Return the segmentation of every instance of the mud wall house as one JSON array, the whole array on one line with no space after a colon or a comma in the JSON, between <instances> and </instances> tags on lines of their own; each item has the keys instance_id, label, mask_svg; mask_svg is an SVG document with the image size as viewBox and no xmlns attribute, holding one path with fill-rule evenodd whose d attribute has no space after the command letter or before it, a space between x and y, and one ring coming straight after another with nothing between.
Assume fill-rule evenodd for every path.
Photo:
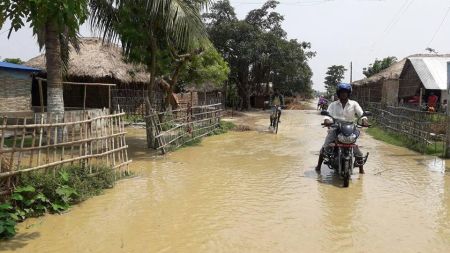
<instances>
[{"instance_id":1,"label":"mud wall house","mask_svg":"<svg viewBox=\"0 0 450 253\"><path fill-rule=\"evenodd\" d=\"M86 108L100 108L107 107L110 103L112 108L117 108L118 104L127 114L144 114L145 106L144 100L147 95L147 85L150 80L150 74L146 71L145 66L128 63L124 61L121 49L118 45L105 43L101 39L95 38L82 38L79 53L71 49L65 81L71 82L90 83L116 84L116 86L108 88L108 86L86 86ZM65 107L69 109L78 109L83 106L84 90L84 86L80 85L68 85L64 84L64 99ZM29 60L25 65L36 68L43 70L35 77L46 78L45 56L43 54ZM37 78L33 79L32 94L32 105L36 107L40 106L38 83ZM162 94L155 86L154 99L158 104L162 99ZM44 105L46 105L46 84L43 82Z\"/></svg>"},{"instance_id":2,"label":"mud wall house","mask_svg":"<svg viewBox=\"0 0 450 253\"><path fill-rule=\"evenodd\" d=\"M353 82L353 92L352 97L356 100L363 104L371 102L380 103L391 105L396 105L398 101L399 79L407 59L405 58L386 69L368 78L367 78Z\"/></svg>"},{"instance_id":3,"label":"mud wall house","mask_svg":"<svg viewBox=\"0 0 450 253\"><path fill-rule=\"evenodd\" d=\"M31 91L32 89L32 73L38 72L38 69L12 63L0 62L0 115L5 116L18 116L32 114L32 95Z\"/></svg>"},{"instance_id":4,"label":"mud wall house","mask_svg":"<svg viewBox=\"0 0 450 253\"><path fill-rule=\"evenodd\" d=\"M406 101L413 96L422 94L422 99L426 100L428 96L432 93L438 96L441 102L446 99L447 81L447 64L450 60L450 55L416 55L408 58L403 69L400 77L399 98Z\"/></svg>"}]
</instances>

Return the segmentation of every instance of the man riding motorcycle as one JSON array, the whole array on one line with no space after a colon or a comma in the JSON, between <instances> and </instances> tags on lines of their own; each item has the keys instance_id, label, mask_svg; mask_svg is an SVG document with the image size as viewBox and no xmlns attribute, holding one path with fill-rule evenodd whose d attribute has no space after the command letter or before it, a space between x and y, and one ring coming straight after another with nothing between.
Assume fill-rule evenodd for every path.
<instances>
[{"instance_id":1,"label":"man riding motorcycle","mask_svg":"<svg viewBox=\"0 0 450 253\"><path fill-rule=\"evenodd\" d=\"M349 99L350 94L351 96L352 89L351 85L347 83L338 83L336 94L339 99L335 101L330 104L327 110L332 117L338 120L346 121L351 122L355 120L355 115L361 118L362 122L362 126L368 126L368 121L366 117L362 117L364 113L361 107L358 102ZM330 128L327 136L320 152L318 164L315 171L320 171L322 163L324 159L324 149L336 140L336 128ZM356 159L363 159L363 155L358 146L354 147L354 152ZM326 117L324 120L324 125L330 127L333 123L331 117ZM364 175L364 169L362 164L359 168L359 173Z\"/></svg>"},{"instance_id":2,"label":"man riding motorcycle","mask_svg":"<svg viewBox=\"0 0 450 253\"><path fill-rule=\"evenodd\" d=\"M284 105L284 99L283 95L280 94L278 89L274 89L274 93L270 96L269 103L270 106L272 111L271 113L270 120L270 127L275 127L275 122L274 118L276 114L277 110L279 110L278 119L279 124L280 122L281 113L281 109L280 107Z\"/></svg>"},{"instance_id":3,"label":"man riding motorcycle","mask_svg":"<svg viewBox=\"0 0 450 253\"><path fill-rule=\"evenodd\" d=\"M328 109L326 107L328 103L328 100L326 99L325 98L322 94L319 98L318 104L317 106L317 110L324 110Z\"/></svg>"}]
</instances>

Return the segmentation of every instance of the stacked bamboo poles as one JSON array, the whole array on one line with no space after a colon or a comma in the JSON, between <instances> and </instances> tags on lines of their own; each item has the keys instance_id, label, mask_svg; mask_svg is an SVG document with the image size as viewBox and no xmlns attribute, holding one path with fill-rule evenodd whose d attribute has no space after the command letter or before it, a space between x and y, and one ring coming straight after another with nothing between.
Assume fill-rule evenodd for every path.
<instances>
[{"instance_id":1,"label":"stacked bamboo poles","mask_svg":"<svg viewBox=\"0 0 450 253\"><path fill-rule=\"evenodd\" d=\"M178 148L188 142L205 136L213 132L216 128L220 126L220 118L222 110L222 104L216 104L191 107L160 113L155 113L146 117L147 127L154 129L156 133L152 142L156 140L158 146L156 149L160 150L163 154L167 152L167 150ZM161 118L165 120L162 123L160 120Z\"/></svg>"}]
</instances>

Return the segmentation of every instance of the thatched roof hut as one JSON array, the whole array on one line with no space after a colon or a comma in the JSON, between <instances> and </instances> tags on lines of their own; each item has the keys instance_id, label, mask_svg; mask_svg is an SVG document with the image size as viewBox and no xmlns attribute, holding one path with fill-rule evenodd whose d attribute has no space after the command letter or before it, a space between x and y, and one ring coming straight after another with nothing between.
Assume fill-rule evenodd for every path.
<instances>
[{"instance_id":1,"label":"thatched roof hut","mask_svg":"<svg viewBox=\"0 0 450 253\"><path fill-rule=\"evenodd\" d=\"M397 98L398 89L399 85L399 78L405 65L407 58L402 60L395 63L388 68L368 78L356 81L352 83L354 88L353 97L357 100L363 103L370 102L381 102L389 104L396 104L398 99Z\"/></svg>"},{"instance_id":2,"label":"thatched roof hut","mask_svg":"<svg viewBox=\"0 0 450 253\"><path fill-rule=\"evenodd\" d=\"M450 57L450 55L441 55L419 54L415 54L410 56L409 56L395 63L388 68L368 78L366 78L353 82L353 84L357 86L362 85L368 85L376 83L385 80L390 80L399 79L401 75L407 61L411 58L434 57Z\"/></svg>"},{"instance_id":3,"label":"thatched roof hut","mask_svg":"<svg viewBox=\"0 0 450 253\"><path fill-rule=\"evenodd\" d=\"M150 74L146 71L144 66L127 63L124 60L121 50L117 45L102 43L102 40L98 38L82 38L79 53L77 53L73 50L71 50L67 75L67 79L73 81L96 82L110 82L118 84L124 84L139 83L143 84L149 82L150 78ZM25 65L36 68L41 69L44 74L46 72L45 55L43 54L29 60Z\"/></svg>"},{"instance_id":4,"label":"thatched roof hut","mask_svg":"<svg viewBox=\"0 0 450 253\"><path fill-rule=\"evenodd\" d=\"M407 57L379 73L367 78L353 82L354 86L354 98L363 102L379 102L392 105L397 104L400 99L405 97L412 96L417 93L420 87L425 87L425 89L432 89L441 90L446 88L446 80L442 81L439 86L433 78L429 68L433 68L433 73L439 72L437 76L442 80L446 78L446 62L450 59L450 55L420 54L416 54Z\"/></svg>"},{"instance_id":5,"label":"thatched roof hut","mask_svg":"<svg viewBox=\"0 0 450 253\"><path fill-rule=\"evenodd\" d=\"M109 91L107 87L95 86L88 86L87 91L86 106L90 108L99 108L106 107L110 105L114 108L118 105L128 113L135 113L137 110L142 111L144 98L147 94L145 85L150 82L150 75L146 70L145 66L125 62L120 46L113 44L104 43L100 38L81 38L80 51L71 50L69 58L68 71L65 79L70 82L93 83L111 83L117 85ZM82 86L64 85L64 102L66 108L78 108L83 106L84 94ZM43 54L29 60L24 65L40 69L42 71L36 76L41 77L46 77L46 68L45 55ZM37 82L34 78L32 89L32 102L33 106L40 106L40 100ZM44 84L44 102L44 106L46 103L46 87ZM155 91L155 97L159 98L161 95Z\"/></svg>"}]
</instances>

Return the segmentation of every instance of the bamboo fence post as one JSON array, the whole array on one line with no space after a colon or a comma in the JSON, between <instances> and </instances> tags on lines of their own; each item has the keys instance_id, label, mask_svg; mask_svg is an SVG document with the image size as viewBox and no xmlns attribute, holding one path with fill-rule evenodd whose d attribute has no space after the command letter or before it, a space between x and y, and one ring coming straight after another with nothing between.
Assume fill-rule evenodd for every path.
<instances>
[{"instance_id":1,"label":"bamboo fence post","mask_svg":"<svg viewBox=\"0 0 450 253\"><path fill-rule=\"evenodd\" d=\"M71 139L73 143L75 140L75 129L76 129L75 125L71 125L71 132L70 130L71 134L72 138ZM71 145L70 150L71 148L70 154L71 152L71 158L74 158L75 153L74 150L74 146L76 145ZM70 164L73 165L73 162Z\"/></svg>"},{"instance_id":2,"label":"bamboo fence post","mask_svg":"<svg viewBox=\"0 0 450 253\"><path fill-rule=\"evenodd\" d=\"M11 170L14 170L14 155L16 147L17 137L17 128L14 128L14 135L12 147L12 150L10 158L10 166ZM11 177L8 177L7 179L7 183L6 183L8 188L10 188L11 182ZM17 117L15 126L19 125L19 118L18 119ZM19 168L15 169L18 170L18 169Z\"/></svg>"},{"instance_id":3,"label":"bamboo fence post","mask_svg":"<svg viewBox=\"0 0 450 253\"><path fill-rule=\"evenodd\" d=\"M107 138L109 130L108 132L108 128L109 126L108 121L110 120L104 119L104 124L103 131L104 129L104 134L105 140L104 138L105 146L105 150L106 152L109 151L109 138ZM107 161L107 165L109 166L113 163L110 162L110 155L106 156Z\"/></svg>"},{"instance_id":4,"label":"bamboo fence post","mask_svg":"<svg viewBox=\"0 0 450 253\"><path fill-rule=\"evenodd\" d=\"M83 136L83 132L84 128L83 123L80 123L79 132L78 140L79 138L79 140L83 140L84 139ZM83 149L84 143L82 142L80 142L79 147L79 152L78 152L80 157L84 156L83 155ZM79 161L83 167L84 169L84 161Z\"/></svg>"},{"instance_id":5,"label":"bamboo fence post","mask_svg":"<svg viewBox=\"0 0 450 253\"><path fill-rule=\"evenodd\" d=\"M0 149L3 149L4 147L5 132L5 128L7 124L7 118L5 115L3 118L2 126L2 130L0 144ZM2 171L2 169L3 157L0 157L0 171Z\"/></svg>"},{"instance_id":6,"label":"bamboo fence post","mask_svg":"<svg viewBox=\"0 0 450 253\"><path fill-rule=\"evenodd\" d=\"M110 119L110 133L111 137L109 138L111 141L111 150L115 150L115 141L113 136L114 134L114 119L112 116ZM116 164L116 156L114 151L112 154L112 166L114 167Z\"/></svg>"},{"instance_id":7,"label":"bamboo fence post","mask_svg":"<svg viewBox=\"0 0 450 253\"><path fill-rule=\"evenodd\" d=\"M17 128L14 128L14 135L13 139L12 150L10 160L11 168L12 170L15 166L14 165L14 152L16 147L17 137ZM17 117L16 121L16 125L20 125L18 124L19 122L19 120Z\"/></svg>"},{"instance_id":8,"label":"bamboo fence post","mask_svg":"<svg viewBox=\"0 0 450 253\"><path fill-rule=\"evenodd\" d=\"M68 138L67 139L65 132L66 134L67 125L64 125L62 128L62 143L66 143L64 142L69 141ZM61 151L61 161L63 161L65 156L65 145L63 145Z\"/></svg>"},{"instance_id":9,"label":"bamboo fence post","mask_svg":"<svg viewBox=\"0 0 450 253\"><path fill-rule=\"evenodd\" d=\"M41 151L40 147L42 146L43 132L43 128L42 126L44 121L44 117L42 113L40 120L41 125L39 129L39 135L38 148L39 146L38 153L38 166L40 166L41 160Z\"/></svg>"},{"instance_id":10,"label":"bamboo fence post","mask_svg":"<svg viewBox=\"0 0 450 253\"><path fill-rule=\"evenodd\" d=\"M86 125L87 130L86 133L86 139L88 139L90 140L86 142L87 147L86 154L92 155L92 146L93 140L91 139L92 135L91 130L92 132L92 123L91 118L88 114L87 117L87 118L89 121ZM92 172L92 159L87 159L88 164L90 172L91 174Z\"/></svg>"},{"instance_id":11,"label":"bamboo fence post","mask_svg":"<svg viewBox=\"0 0 450 253\"><path fill-rule=\"evenodd\" d=\"M46 140L47 138L46 147L47 145L46 154L46 163L49 163L50 152L51 136L51 126L47 126L46 129ZM47 123L49 122L53 122L52 119L52 114L48 113L47 112L48 117L47 119Z\"/></svg>"},{"instance_id":12,"label":"bamboo fence post","mask_svg":"<svg viewBox=\"0 0 450 253\"><path fill-rule=\"evenodd\" d=\"M36 127L33 127L32 140L31 147L33 147L34 148L36 144ZM34 150L33 148L31 151L29 163L29 167L32 167L33 162Z\"/></svg>"},{"instance_id":13,"label":"bamboo fence post","mask_svg":"<svg viewBox=\"0 0 450 253\"><path fill-rule=\"evenodd\" d=\"M94 127L95 131L95 139L96 137L95 146L95 154L99 154L99 146L98 137L99 139L98 130L98 120L95 120L94 124L95 128Z\"/></svg>"},{"instance_id":14,"label":"bamboo fence post","mask_svg":"<svg viewBox=\"0 0 450 253\"><path fill-rule=\"evenodd\" d=\"M21 150L24 148L24 144L26 132L26 128L27 118L24 118L23 128L22 131L20 147L21 151L17 152L19 153L18 156L17 170L20 170L20 168L22 156L23 151Z\"/></svg>"},{"instance_id":15,"label":"bamboo fence post","mask_svg":"<svg viewBox=\"0 0 450 253\"><path fill-rule=\"evenodd\" d=\"M117 118L116 125L117 123L118 133L122 134L121 133L123 132L121 125L121 116L118 116ZM123 143L122 135L120 135L117 137L118 139L118 147L122 147L124 146ZM119 157L120 163L121 165L124 161L124 157L123 150L119 151ZM121 170L122 172L122 169Z\"/></svg>"},{"instance_id":16,"label":"bamboo fence post","mask_svg":"<svg viewBox=\"0 0 450 253\"><path fill-rule=\"evenodd\" d=\"M122 125L122 130L124 133L121 138L123 139L123 146L127 147L126 140L124 124L123 120L122 120L121 121ZM127 150L124 150L125 156L125 161L127 162L126 167L127 172L129 173L129 169L128 162L129 162L128 158L128 154ZM121 115L121 118L122 119L123 115L122 117Z\"/></svg>"},{"instance_id":17,"label":"bamboo fence post","mask_svg":"<svg viewBox=\"0 0 450 253\"><path fill-rule=\"evenodd\" d=\"M82 136L81 135L82 140L83 138L84 156L87 156L89 152L88 145L88 123L84 122L82 123L84 131L84 132ZM89 160L91 160L88 158L83 161L85 167L87 165L90 170ZM83 112L83 120L86 120L87 113L85 112Z\"/></svg>"},{"instance_id":18,"label":"bamboo fence post","mask_svg":"<svg viewBox=\"0 0 450 253\"><path fill-rule=\"evenodd\" d=\"M52 145L53 143L53 161L56 161L57 160L56 155L57 157L57 146L54 144L58 144L58 128L60 127L55 127L54 130L54 139ZM59 122L58 119L58 115L56 115L55 120L55 122Z\"/></svg>"}]
</instances>

